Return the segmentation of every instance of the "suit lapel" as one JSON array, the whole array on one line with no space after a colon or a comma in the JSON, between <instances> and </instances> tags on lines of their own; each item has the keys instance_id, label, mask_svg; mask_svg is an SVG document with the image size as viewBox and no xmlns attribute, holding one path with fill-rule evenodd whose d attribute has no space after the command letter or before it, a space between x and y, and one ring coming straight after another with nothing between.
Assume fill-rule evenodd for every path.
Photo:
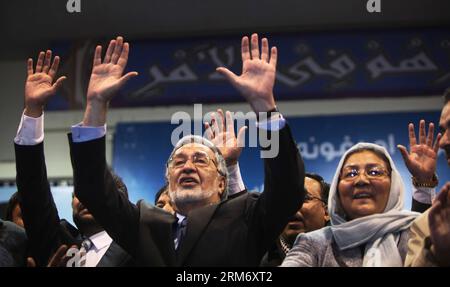
<instances>
[{"instance_id":1,"label":"suit lapel","mask_svg":"<svg viewBox=\"0 0 450 287\"><path fill-rule=\"evenodd\" d=\"M215 204L195 210L191 211L187 218L187 225L186 234L183 240L181 241L178 252L177 262L182 266L187 257L197 242L210 221L214 213L219 205Z\"/></svg>"},{"instance_id":2,"label":"suit lapel","mask_svg":"<svg viewBox=\"0 0 450 287\"><path fill-rule=\"evenodd\" d=\"M130 257L119 245L114 242L113 241L97 265L97 267L115 267L124 266L126 260L130 259Z\"/></svg>"}]
</instances>

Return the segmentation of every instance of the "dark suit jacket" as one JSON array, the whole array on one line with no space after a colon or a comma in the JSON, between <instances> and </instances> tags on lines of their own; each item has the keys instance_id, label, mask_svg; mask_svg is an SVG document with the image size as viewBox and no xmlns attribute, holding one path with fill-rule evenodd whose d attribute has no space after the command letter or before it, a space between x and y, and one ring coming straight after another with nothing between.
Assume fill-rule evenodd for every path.
<instances>
[{"instance_id":1,"label":"dark suit jacket","mask_svg":"<svg viewBox=\"0 0 450 287\"><path fill-rule=\"evenodd\" d=\"M25 266L26 253L27 243L27 238L24 229L12 222L0 220L0 267L16 267Z\"/></svg>"},{"instance_id":2,"label":"dark suit jacket","mask_svg":"<svg viewBox=\"0 0 450 287\"><path fill-rule=\"evenodd\" d=\"M279 155L271 159L264 159L265 185L263 194L247 193L230 200L196 209L188 214L186 234L179 247L178 253L175 251L173 237L173 226L176 221L175 217L159 208L141 201L136 205L132 204L116 189L105 160L105 138L79 143L73 143L69 134L72 162L74 172L75 192L78 197L116 242L137 260L136 264L143 266L258 266L264 253L279 235L290 218L298 209L304 197L304 165L287 125L278 132L272 132L272 137L279 133Z\"/></svg>"},{"instance_id":3,"label":"dark suit jacket","mask_svg":"<svg viewBox=\"0 0 450 287\"><path fill-rule=\"evenodd\" d=\"M38 266L46 266L49 260L62 244L70 245L78 245L82 242L80 232L65 220L60 220L57 209L52 196L47 178L43 142L41 144L30 146L15 145L16 159L17 185L21 200L21 208L26 231L29 241L29 256L34 258ZM116 244L113 242L97 266L119 266L132 264L131 257Z\"/></svg>"}]
</instances>

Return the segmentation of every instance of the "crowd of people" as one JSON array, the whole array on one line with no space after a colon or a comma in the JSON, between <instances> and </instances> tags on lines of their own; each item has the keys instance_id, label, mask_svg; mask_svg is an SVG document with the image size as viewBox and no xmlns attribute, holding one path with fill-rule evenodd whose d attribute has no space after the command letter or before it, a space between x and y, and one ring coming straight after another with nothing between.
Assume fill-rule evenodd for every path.
<instances>
[{"instance_id":1,"label":"crowd of people","mask_svg":"<svg viewBox=\"0 0 450 287\"><path fill-rule=\"evenodd\" d=\"M267 39L255 34L241 38L242 73L238 75L223 67L216 68L245 99L257 116L257 130L277 138L279 147L276 156L264 158L264 190L260 193L248 192L240 172L239 163L245 127L236 132L230 111L217 110L205 125L205 136L187 135L180 139L167 159L164 186L157 192L154 205L142 199L135 204L129 201L127 187L108 166L105 155L105 141L108 104L120 88L130 79L138 75L135 71L124 74L130 48L121 36L111 41L103 57L101 46L96 46L87 94L85 113L81 122L72 126L68 136L74 183L72 205L74 226L60 218L50 190L44 153L44 109L47 102L62 85L66 77L56 77L60 59L49 50L39 54L35 66L33 59L28 59L24 101L25 106L14 142L15 148L18 192L10 198L6 221L0 221L0 266L65 266L69 267L146 266L289 266L356 266L450 266L450 182L437 193L438 180L436 165L439 148L444 150L450 167L450 90L446 92L437 136L434 124L420 121L418 139L412 122L408 127L409 147L398 146L412 178L412 210L404 210L406 183L387 150L379 145L361 142L348 149L340 160L330 185L320 175L307 172L287 121L278 110L273 91L278 53L276 47L270 47Z\"/></svg>"}]
</instances>

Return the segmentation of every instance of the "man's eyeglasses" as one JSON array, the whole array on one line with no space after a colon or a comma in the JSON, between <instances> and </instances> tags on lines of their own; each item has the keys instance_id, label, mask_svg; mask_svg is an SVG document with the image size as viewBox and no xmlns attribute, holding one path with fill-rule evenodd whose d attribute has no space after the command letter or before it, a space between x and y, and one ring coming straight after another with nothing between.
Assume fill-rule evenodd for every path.
<instances>
[{"instance_id":1,"label":"man's eyeglasses","mask_svg":"<svg viewBox=\"0 0 450 287\"><path fill-rule=\"evenodd\" d=\"M327 203L322 199L318 197L313 196L308 193L306 193L304 199L305 204L306 202L310 202L314 200L316 200L320 201L325 204Z\"/></svg>"},{"instance_id":2,"label":"man's eyeglasses","mask_svg":"<svg viewBox=\"0 0 450 287\"><path fill-rule=\"evenodd\" d=\"M390 175L388 171L386 171L383 167L379 166L370 166L363 169L363 170L351 167L345 168L343 170L341 174L341 180L351 181L355 180L363 171L365 175L368 179L380 179Z\"/></svg>"},{"instance_id":3,"label":"man's eyeglasses","mask_svg":"<svg viewBox=\"0 0 450 287\"><path fill-rule=\"evenodd\" d=\"M197 167L201 167L201 168L209 166L211 161L217 168L217 165L214 160L210 159L210 157L204 152L197 152L192 155L193 156L182 155L184 154L177 155L169 159L169 167L172 168L180 168L184 166L188 160L192 160L190 161Z\"/></svg>"}]
</instances>

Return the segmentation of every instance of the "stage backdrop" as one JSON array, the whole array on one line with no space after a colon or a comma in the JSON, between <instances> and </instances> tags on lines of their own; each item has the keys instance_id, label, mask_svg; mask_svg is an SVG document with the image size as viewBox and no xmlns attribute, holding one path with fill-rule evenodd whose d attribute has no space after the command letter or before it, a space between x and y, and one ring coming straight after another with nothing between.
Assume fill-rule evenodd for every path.
<instances>
[{"instance_id":1,"label":"stage backdrop","mask_svg":"<svg viewBox=\"0 0 450 287\"><path fill-rule=\"evenodd\" d=\"M437 123L439 118L439 112L427 112L425 113L388 113L356 115L305 117L287 118L304 160L307 171L320 174L330 183L341 155L355 143L363 141L377 143L385 146L393 158L405 181L407 192L405 196L406 208L411 208L411 183L410 176L396 147L399 144L409 146L407 127L410 121L418 125L420 118ZM117 125L114 142L113 166L116 171L124 180L128 188L131 200L135 202L139 199L144 199L153 202L155 194L164 183L165 163L173 147L170 140L172 130L178 126L167 123L123 123ZM259 156L259 149L246 147L239 160L242 176L246 187L250 190L261 191L263 187L263 163ZM450 174L442 151L440 151L437 171L440 179L440 186L450 179Z\"/></svg>"},{"instance_id":2,"label":"stage backdrop","mask_svg":"<svg viewBox=\"0 0 450 287\"><path fill-rule=\"evenodd\" d=\"M278 47L277 82L274 89L278 100L320 99L329 98L358 97L364 98L381 96L385 97L418 96L441 94L450 84L450 41L448 28L383 29L382 30L272 34L261 35L268 37L270 44ZM242 66L240 50L241 35L190 38L139 40L132 40L127 70L139 71L139 76L130 80L111 102L111 107L135 107L197 103L238 102L244 100L222 76L215 72L216 67L224 66L239 74ZM84 106L86 90L92 67L93 53L96 45L104 41L93 41L74 43L56 43L53 47L54 52L62 57L60 73L69 76L61 91L47 106L47 110L55 110L79 108Z\"/></svg>"}]
</instances>

